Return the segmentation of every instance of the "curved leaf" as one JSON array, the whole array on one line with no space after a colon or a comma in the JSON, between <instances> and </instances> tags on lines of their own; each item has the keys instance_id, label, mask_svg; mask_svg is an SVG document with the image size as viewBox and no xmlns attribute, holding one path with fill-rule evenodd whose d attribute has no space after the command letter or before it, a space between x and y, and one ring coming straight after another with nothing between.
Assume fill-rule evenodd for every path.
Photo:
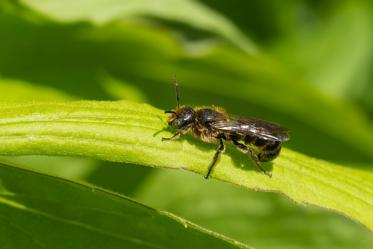
<instances>
[{"instance_id":1,"label":"curved leaf","mask_svg":"<svg viewBox=\"0 0 373 249\"><path fill-rule=\"evenodd\" d=\"M0 229L1 233L0 242L3 248L155 248L205 248L209 246L216 248L248 248L243 244L209 231L169 213L155 210L122 196L98 188L60 179L5 165L0 164Z\"/></svg>"},{"instance_id":2,"label":"curved leaf","mask_svg":"<svg viewBox=\"0 0 373 249\"><path fill-rule=\"evenodd\" d=\"M78 158L42 156L21 156L17 157L1 157L0 159L5 162L13 162L22 167L29 169L34 169L40 172L51 174L70 179L78 179L88 175L98 167L98 161L86 158ZM0 101L10 101L14 102L19 101L65 101L73 99L73 97L63 92L52 87L40 86L24 81L4 78L0 78Z\"/></svg>"},{"instance_id":3,"label":"curved leaf","mask_svg":"<svg viewBox=\"0 0 373 249\"><path fill-rule=\"evenodd\" d=\"M168 142L161 142L159 131L166 129L165 116L162 111L148 105L123 101L119 102L108 102L80 101L82 102L5 104L0 104L0 154L7 155L41 154L48 155L80 155L114 161L126 162L154 166L188 170L205 175L207 168L216 148L212 145L199 142L186 136L178 141ZM284 148L282 154L266 167L272 167L273 179L255 171L247 156L242 154L229 147L212 174L215 178L249 188L268 191L280 191L299 203L308 203L337 211L359 221L373 231L373 173L341 166L308 157ZM169 132L163 132L162 135L169 136Z\"/></svg>"},{"instance_id":4,"label":"curved leaf","mask_svg":"<svg viewBox=\"0 0 373 249\"><path fill-rule=\"evenodd\" d=\"M150 175L140 188L135 191L134 198L155 208L172 212L209 229L250 244L256 248L276 249L281 248L306 249L340 249L342 244L344 249L371 249L373 244L373 237L370 231L348 219L330 211L315 207L302 205L296 205L290 200L274 193L265 193L249 191L243 188L230 186L220 181L211 181L207 182L197 174L188 174L174 170L157 170L154 174Z\"/></svg>"},{"instance_id":5,"label":"curved leaf","mask_svg":"<svg viewBox=\"0 0 373 249\"><path fill-rule=\"evenodd\" d=\"M61 91L51 87L39 86L31 84L31 83L20 80L8 79L0 78L0 101L36 101L34 100L41 101L61 101L71 100L74 98Z\"/></svg>"},{"instance_id":6,"label":"curved leaf","mask_svg":"<svg viewBox=\"0 0 373 249\"><path fill-rule=\"evenodd\" d=\"M160 1L146 0L139 1L135 0L130 1L114 0L98 0L62 1L21 0L21 2L35 10L39 11L52 18L62 21L74 21L87 20L96 23L103 23L112 21L122 17L145 16L156 17L181 22L196 28L216 33L235 44L247 52L252 54L258 52L255 44L251 41L228 19L199 2L192 0L162 0Z\"/></svg>"}]
</instances>

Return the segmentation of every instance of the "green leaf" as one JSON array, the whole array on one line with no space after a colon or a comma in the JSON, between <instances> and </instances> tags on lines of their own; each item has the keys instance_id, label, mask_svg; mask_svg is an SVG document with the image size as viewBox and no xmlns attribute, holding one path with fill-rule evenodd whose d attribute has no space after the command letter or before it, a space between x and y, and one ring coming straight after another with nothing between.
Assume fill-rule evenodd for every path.
<instances>
[{"instance_id":1,"label":"green leaf","mask_svg":"<svg viewBox=\"0 0 373 249\"><path fill-rule=\"evenodd\" d=\"M107 1L98 0L94 1L90 0L79 0L81 1L68 0L63 2L56 0L49 1L31 0L21 0L22 3L31 8L59 21L77 21L86 20L100 24L126 17L147 16L160 18L184 23L196 28L216 33L235 44L249 53L256 53L257 49L254 43L247 38L231 21L203 4L193 0L163 0L159 1L147 0L137 1L139 0L129 0L125 1L119 0L105 0Z\"/></svg>"},{"instance_id":2,"label":"green leaf","mask_svg":"<svg viewBox=\"0 0 373 249\"><path fill-rule=\"evenodd\" d=\"M71 96L51 87L44 87L31 84L31 83L19 80L0 78L0 101L33 101L37 100L38 101L56 101L71 100L72 98Z\"/></svg>"},{"instance_id":3,"label":"green leaf","mask_svg":"<svg viewBox=\"0 0 373 249\"><path fill-rule=\"evenodd\" d=\"M88 158L74 157L52 156L29 155L25 156L4 156L0 157L1 162L5 164L15 164L19 167L32 170L50 175L56 176L68 179L77 179L75 180L83 179L91 175L99 166L101 161Z\"/></svg>"},{"instance_id":4,"label":"green leaf","mask_svg":"<svg viewBox=\"0 0 373 249\"><path fill-rule=\"evenodd\" d=\"M213 180L208 182L198 175L194 174L186 174L180 171L170 170L158 170L152 174L132 196L136 199L153 207L172 212L207 228L247 243L256 248L276 249L281 248L304 249L337 249L341 248L348 249L372 249L373 241L372 233L360 225L346 218L327 210L311 206L297 205L288 199L275 193L267 193L248 191L243 188L233 187L220 181Z\"/></svg>"},{"instance_id":5,"label":"green leaf","mask_svg":"<svg viewBox=\"0 0 373 249\"><path fill-rule=\"evenodd\" d=\"M136 102L147 102L146 98L142 92L135 86L122 81L113 77L109 75L104 74L102 77L102 83L101 83L104 90L114 99L121 100L121 99L126 100L130 100Z\"/></svg>"},{"instance_id":6,"label":"green leaf","mask_svg":"<svg viewBox=\"0 0 373 249\"><path fill-rule=\"evenodd\" d=\"M0 230L1 234L0 241L2 248L115 248L205 248L209 246L216 248L248 248L243 244L204 229L183 219L166 212L158 211L143 205L125 197L102 189L44 175L10 166L0 164Z\"/></svg>"},{"instance_id":7,"label":"green leaf","mask_svg":"<svg viewBox=\"0 0 373 249\"><path fill-rule=\"evenodd\" d=\"M75 155L92 157L106 160L132 163L158 167L163 167L188 170L205 175L208 166L214 153L216 146L211 145L200 142L187 136L178 141L168 142L161 142L161 136L170 136L169 132L158 133L167 127L165 116L162 111L148 105L123 101L113 102L80 101L82 102L50 103L0 104L0 155L20 155L31 154L54 155ZM334 210L360 222L373 231L373 173L366 171L353 169L311 158L284 148L281 155L272 163L266 165L273 174L272 179L255 171L248 157L229 147L227 151L222 157L212 175L215 178L249 188L268 191L276 191L284 193L298 203L307 203Z\"/></svg>"},{"instance_id":8,"label":"green leaf","mask_svg":"<svg viewBox=\"0 0 373 249\"><path fill-rule=\"evenodd\" d=\"M55 157L47 156L20 156L16 157L1 157L1 161L15 163L20 166L29 169L34 169L41 172L70 179L81 179L88 175L97 168L99 161L85 158ZM0 99L5 102L14 101L14 102L19 101L23 102L28 101L62 101L71 100L72 97L63 92L51 87L39 86L28 82L12 79L0 78Z\"/></svg>"}]
</instances>

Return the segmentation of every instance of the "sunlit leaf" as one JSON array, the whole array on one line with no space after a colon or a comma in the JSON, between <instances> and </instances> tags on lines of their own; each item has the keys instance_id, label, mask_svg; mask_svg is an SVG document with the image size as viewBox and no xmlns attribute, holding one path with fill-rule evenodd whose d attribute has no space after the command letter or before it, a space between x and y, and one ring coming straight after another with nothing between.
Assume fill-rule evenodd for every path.
<instances>
[{"instance_id":1,"label":"sunlit leaf","mask_svg":"<svg viewBox=\"0 0 373 249\"><path fill-rule=\"evenodd\" d=\"M46 156L19 156L13 157L2 157L1 160L7 162L13 162L28 169L34 169L49 174L72 179L80 179L88 175L97 168L98 162L94 160L85 158L54 157ZM18 80L10 79L0 78L0 100L3 102L8 102L47 101L64 101L73 99L74 98L60 90L50 87L38 85Z\"/></svg>"},{"instance_id":2,"label":"sunlit leaf","mask_svg":"<svg viewBox=\"0 0 373 249\"><path fill-rule=\"evenodd\" d=\"M80 102L13 104L0 104L0 155L23 155L30 154L84 156L113 161L126 162L151 166L189 170L204 175L215 151L215 147L186 137L174 142L161 142L161 136L170 136L169 132L158 133L166 128L165 116L162 111L148 105L131 103L126 101L110 102L84 101ZM284 193L298 203L305 203L312 204L337 211L360 222L370 229L373 229L373 173L341 166L323 161L311 158L287 149L283 149L281 156L266 166L273 174L272 179L254 170L247 155L242 154L230 147L211 175L215 178L249 188L268 191L278 191Z\"/></svg>"}]
</instances>

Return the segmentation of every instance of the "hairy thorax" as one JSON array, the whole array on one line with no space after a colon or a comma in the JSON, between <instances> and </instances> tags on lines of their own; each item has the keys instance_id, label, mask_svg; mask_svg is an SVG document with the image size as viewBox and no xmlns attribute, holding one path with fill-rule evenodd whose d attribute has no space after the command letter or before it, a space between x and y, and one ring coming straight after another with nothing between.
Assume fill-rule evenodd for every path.
<instances>
[{"instance_id":1,"label":"hairy thorax","mask_svg":"<svg viewBox=\"0 0 373 249\"><path fill-rule=\"evenodd\" d=\"M221 120L227 120L228 118L226 113L222 110L218 108L211 109L209 108L203 108L201 109L197 109L195 122L192 130L192 134L203 141L209 143L217 143L223 134L211 128L209 124L212 122L215 122Z\"/></svg>"}]
</instances>

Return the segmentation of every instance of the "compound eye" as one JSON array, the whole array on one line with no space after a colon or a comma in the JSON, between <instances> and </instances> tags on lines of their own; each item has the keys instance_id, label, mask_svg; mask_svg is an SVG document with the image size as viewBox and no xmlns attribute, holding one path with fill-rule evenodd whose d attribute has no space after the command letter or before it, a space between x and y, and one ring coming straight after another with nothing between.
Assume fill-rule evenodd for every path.
<instances>
[{"instance_id":1,"label":"compound eye","mask_svg":"<svg viewBox=\"0 0 373 249\"><path fill-rule=\"evenodd\" d=\"M176 119L169 123L172 128L178 129L182 128L185 124L186 123L185 120L184 120L181 118L176 118Z\"/></svg>"},{"instance_id":2,"label":"compound eye","mask_svg":"<svg viewBox=\"0 0 373 249\"><path fill-rule=\"evenodd\" d=\"M182 119L178 118L179 119L175 119L173 123L174 128L181 128L183 126L184 122Z\"/></svg>"}]
</instances>

